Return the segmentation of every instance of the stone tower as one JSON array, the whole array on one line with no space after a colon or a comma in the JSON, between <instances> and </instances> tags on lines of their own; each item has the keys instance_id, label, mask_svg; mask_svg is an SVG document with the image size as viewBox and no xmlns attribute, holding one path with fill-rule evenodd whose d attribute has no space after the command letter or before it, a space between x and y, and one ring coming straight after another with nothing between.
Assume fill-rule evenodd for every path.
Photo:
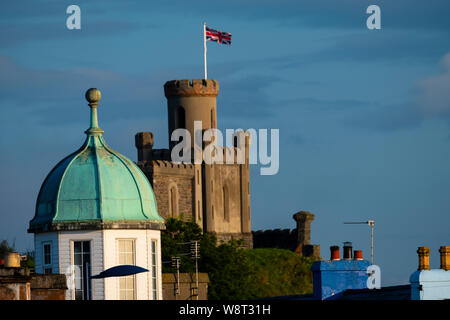
<instances>
[{"instance_id":1,"label":"stone tower","mask_svg":"<svg viewBox=\"0 0 450 320\"><path fill-rule=\"evenodd\" d=\"M201 121L203 130L217 128L216 99L219 92L219 83L215 80L193 80L192 82L188 80L176 80L167 82L164 86L165 95L167 99L168 111L168 118L169 140L173 131L179 128L187 129L190 133L191 137L191 144L193 148L194 141L194 121ZM172 146L171 140L169 141L170 148Z\"/></svg>"},{"instance_id":2,"label":"stone tower","mask_svg":"<svg viewBox=\"0 0 450 320\"><path fill-rule=\"evenodd\" d=\"M215 80L177 80L165 82L164 89L167 100L169 139L169 149L153 149L153 134L149 132L141 132L136 134L136 146L138 150L138 165L144 172L152 184L158 204L158 210L162 217L178 217L182 214L185 220L193 218L205 232L216 234L218 241L227 241L231 239L243 239L246 247L252 247L250 203L249 164L248 153L250 141L249 137L243 133L242 145L245 158L244 163L225 163L227 157L236 156L238 152L237 146L231 147L217 146L216 151L223 153L224 163L207 164L203 162L186 164L174 163L171 158L171 150L176 142L171 142L170 138L174 130L182 128L189 131L191 138L191 148L194 148L194 135L201 135L205 130L217 128L217 108L216 99L219 93L219 83ZM194 128L194 121L202 121L202 128ZM203 145L200 145L201 152L205 150Z\"/></svg>"}]
</instances>

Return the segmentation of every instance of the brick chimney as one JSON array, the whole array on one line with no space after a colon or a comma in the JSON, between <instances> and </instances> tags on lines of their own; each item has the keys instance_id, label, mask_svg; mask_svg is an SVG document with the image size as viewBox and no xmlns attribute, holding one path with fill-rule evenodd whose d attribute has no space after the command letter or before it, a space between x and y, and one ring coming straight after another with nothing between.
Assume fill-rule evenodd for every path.
<instances>
[{"instance_id":1,"label":"brick chimney","mask_svg":"<svg viewBox=\"0 0 450 320\"><path fill-rule=\"evenodd\" d=\"M135 135L135 144L138 151L138 161L148 161L152 160L151 157L154 140L153 135L151 132L140 132Z\"/></svg>"},{"instance_id":2,"label":"brick chimney","mask_svg":"<svg viewBox=\"0 0 450 320\"><path fill-rule=\"evenodd\" d=\"M418 247L417 254L418 252L419 262L418 270L430 270L429 257L430 251L429 247Z\"/></svg>"},{"instance_id":3,"label":"brick chimney","mask_svg":"<svg viewBox=\"0 0 450 320\"><path fill-rule=\"evenodd\" d=\"M450 270L450 246L441 246L439 250L440 256L440 269L446 270Z\"/></svg>"}]
</instances>

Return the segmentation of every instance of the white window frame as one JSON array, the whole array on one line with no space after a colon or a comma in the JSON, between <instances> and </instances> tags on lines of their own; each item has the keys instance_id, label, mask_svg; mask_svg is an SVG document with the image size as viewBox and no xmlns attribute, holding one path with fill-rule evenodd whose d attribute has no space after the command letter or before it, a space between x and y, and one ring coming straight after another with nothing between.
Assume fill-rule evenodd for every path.
<instances>
[{"instance_id":1,"label":"white window frame","mask_svg":"<svg viewBox=\"0 0 450 320\"><path fill-rule=\"evenodd\" d=\"M93 248L94 240L91 238L81 238L79 239L70 239L70 252L72 279L72 285L71 292L72 300L75 300L75 292L76 288L75 281L75 258L74 243L77 242L84 242L86 241L90 243L89 247L90 251L89 254L90 258L90 266L91 272L93 269ZM93 300L94 290L94 283L91 279L90 283L91 287L90 289L91 291L91 296ZM79 271L82 272L82 270Z\"/></svg>"},{"instance_id":2,"label":"white window frame","mask_svg":"<svg viewBox=\"0 0 450 320\"><path fill-rule=\"evenodd\" d=\"M136 238L116 238L116 265L120 265L119 259L120 251L119 242L122 241L132 241L133 248L132 249L133 261L133 265L136 265ZM133 275L133 300L137 300L137 290L136 275ZM120 301L120 294L121 290L120 285L120 281L121 277L117 277L117 296Z\"/></svg>"},{"instance_id":3,"label":"white window frame","mask_svg":"<svg viewBox=\"0 0 450 320\"><path fill-rule=\"evenodd\" d=\"M47 269L50 269L51 272L49 273L53 273L53 259L52 254L53 252L52 241L43 241L42 244L42 259L43 273L45 274ZM50 250L50 263L47 264L46 262L46 258L45 247L48 246L49 246Z\"/></svg>"},{"instance_id":4,"label":"white window frame","mask_svg":"<svg viewBox=\"0 0 450 320\"><path fill-rule=\"evenodd\" d=\"M150 243L151 265L150 267L151 285L152 290L151 295L152 300L158 300L159 294L159 285L158 287L159 281L158 272L159 268L158 263L158 239L151 239ZM155 245L155 250L153 253L153 242Z\"/></svg>"}]
</instances>

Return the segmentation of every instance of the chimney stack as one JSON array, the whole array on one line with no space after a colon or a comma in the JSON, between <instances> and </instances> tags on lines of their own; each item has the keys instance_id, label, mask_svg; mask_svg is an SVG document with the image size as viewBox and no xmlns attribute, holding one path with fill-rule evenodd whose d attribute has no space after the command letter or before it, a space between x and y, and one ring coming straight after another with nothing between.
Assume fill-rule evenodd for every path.
<instances>
[{"instance_id":1,"label":"chimney stack","mask_svg":"<svg viewBox=\"0 0 450 320\"><path fill-rule=\"evenodd\" d=\"M330 249L331 252L331 256L330 260L333 261L340 260L339 250L339 246L331 246Z\"/></svg>"},{"instance_id":2,"label":"chimney stack","mask_svg":"<svg viewBox=\"0 0 450 320\"><path fill-rule=\"evenodd\" d=\"M439 250L440 256L440 269L446 270L450 270L450 246L441 246Z\"/></svg>"},{"instance_id":3,"label":"chimney stack","mask_svg":"<svg viewBox=\"0 0 450 320\"><path fill-rule=\"evenodd\" d=\"M418 247L417 254L418 252L419 261L419 265L418 270L430 270L429 257L430 251L429 247Z\"/></svg>"},{"instance_id":4,"label":"chimney stack","mask_svg":"<svg viewBox=\"0 0 450 320\"><path fill-rule=\"evenodd\" d=\"M298 244L307 245L311 244L310 240L311 230L311 224L314 219L314 214L311 213L307 211L300 211L293 215L293 219L296 221L297 225L297 230Z\"/></svg>"},{"instance_id":5,"label":"chimney stack","mask_svg":"<svg viewBox=\"0 0 450 320\"><path fill-rule=\"evenodd\" d=\"M135 136L135 145L138 151L138 161L148 161L152 160L151 158L154 141L153 134L150 132L138 132Z\"/></svg>"},{"instance_id":6,"label":"chimney stack","mask_svg":"<svg viewBox=\"0 0 450 320\"><path fill-rule=\"evenodd\" d=\"M346 260L352 260L352 243L350 242L344 242L343 253L343 259Z\"/></svg>"},{"instance_id":7,"label":"chimney stack","mask_svg":"<svg viewBox=\"0 0 450 320\"><path fill-rule=\"evenodd\" d=\"M9 252L5 254L5 258L4 267L11 268L20 268L20 253L13 252Z\"/></svg>"}]
</instances>

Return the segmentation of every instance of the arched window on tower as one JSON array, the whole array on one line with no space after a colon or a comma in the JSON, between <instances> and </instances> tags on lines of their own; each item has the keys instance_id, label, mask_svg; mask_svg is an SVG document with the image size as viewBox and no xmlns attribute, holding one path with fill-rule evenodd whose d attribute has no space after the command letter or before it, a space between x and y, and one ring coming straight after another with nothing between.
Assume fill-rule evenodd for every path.
<instances>
[{"instance_id":1,"label":"arched window on tower","mask_svg":"<svg viewBox=\"0 0 450 320\"><path fill-rule=\"evenodd\" d=\"M175 129L186 129L185 109L182 106L178 106L175 110L174 115ZM179 156L182 157L184 156L183 152L183 148L182 150L180 150ZM183 140L183 136L180 136L179 139L178 143L181 143Z\"/></svg>"},{"instance_id":2,"label":"arched window on tower","mask_svg":"<svg viewBox=\"0 0 450 320\"><path fill-rule=\"evenodd\" d=\"M173 184L169 186L168 195L168 200L169 204L168 209L168 216L173 218L177 218L179 214L178 211L178 192L177 188L175 184Z\"/></svg>"},{"instance_id":3,"label":"arched window on tower","mask_svg":"<svg viewBox=\"0 0 450 320\"><path fill-rule=\"evenodd\" d=\"M215 124L215 118L214 109L213 107L210 111L211 115L210 114L211 118L211 128L215 128L216 127Z\"/></svg>"},{"instance_id":4,"label":"arched window on tower","mask_svg":"<svg viewBox=\"0 0 450 320\"><path fill-rule=\"evenodd\" d=\"M229 216L229 195L227 186L225 186L222 188L223 202L223 209L224 219L225 221L229 221L230 217Z\"/></svg>"},{"instance_id":5,"label":"arched window on tower","mask_svg":"<svg viewBox=\"0 0 450 320\"><path fill-rule=\"evenodd\" d=\"M186 127L185 110L182 106L178 106L175 110L175 127L176 129L181 128L185 129Z\"/></svg>"}]
</instances>

